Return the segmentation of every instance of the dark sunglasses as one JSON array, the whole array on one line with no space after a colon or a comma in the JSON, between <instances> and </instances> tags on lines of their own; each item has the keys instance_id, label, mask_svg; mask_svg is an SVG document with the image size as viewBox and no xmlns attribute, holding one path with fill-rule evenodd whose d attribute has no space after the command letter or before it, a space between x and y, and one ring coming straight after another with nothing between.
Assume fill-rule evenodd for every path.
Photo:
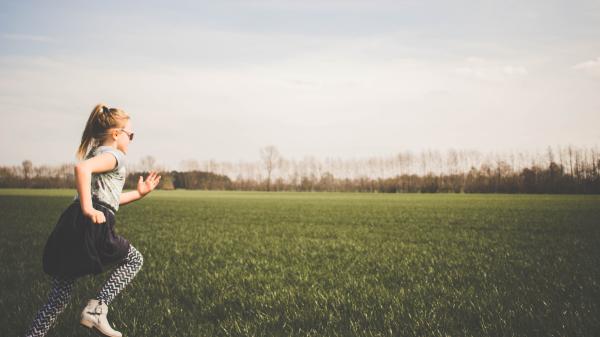
<instances>
[{"instance_id":1,"label":"dark sunglasses","mask_svg":"<svg viewBox=\"0 0 600 337\"><path fill-rule=\"evenodd\" d=\"M124 132L128 135L130 141L132 141L134 137L134 133L132 133L134 132L130 133L123 129L118 129Z\"/></svg>"}]
</instances>

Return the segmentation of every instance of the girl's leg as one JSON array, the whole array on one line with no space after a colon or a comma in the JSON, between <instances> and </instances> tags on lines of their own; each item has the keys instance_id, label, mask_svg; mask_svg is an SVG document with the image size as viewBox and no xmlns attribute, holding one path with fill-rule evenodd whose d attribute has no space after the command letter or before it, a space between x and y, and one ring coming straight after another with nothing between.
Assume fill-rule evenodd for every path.
<instances>
[{"instance_id":1,"label":"girl's leg","mask_svg":"<svg viewBox=\"0 0 600 337\"><path fill-rule=\"evenodd\" d=\"M122 263L118 267L117 266L101 289L96 298L101 302L109 305L116 296L133 278L141 268L143 264L143 256L130 244L128 254Z\"/></svg>"},{"instance_id":2,"label":"girl's leg","mask_svg":"<svg viewBox=\"0 0 600 337\"><path fill-rule=\"evenodd\" d=\"M57 317L67 306L71 298L74 282L76 280L69 278L60 278L52 277L52 287L49 293L47 303L39 309L31 325L26 334L26 337L37 337L45 335L54 323Z\"/></svg>"}]
</instances>

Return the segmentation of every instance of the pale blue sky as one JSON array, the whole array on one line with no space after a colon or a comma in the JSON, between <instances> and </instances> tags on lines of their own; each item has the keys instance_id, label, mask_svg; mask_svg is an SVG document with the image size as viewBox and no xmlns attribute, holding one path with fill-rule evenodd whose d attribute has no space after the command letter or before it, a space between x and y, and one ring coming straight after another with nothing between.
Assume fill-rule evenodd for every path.
<instances>
[{"instance_id":1,"label":"pale blue sky","mask_svg":"<svg viewBox=\"0 0 600 337\"><path fill-rule=\"evenodd\" d=\"M100 101L129 111L137 136L129 151L132 162L147 154L155 155L161 164L175 169L184 159L256 160L261 146L275 144L285 157L298 158L308 155L350 158L392 154L402 150L462 148L483 150L542 149L549 145L594 145L600 143L600 15L599 1L229 1L211 2L105 1L94 3L54 1L0 3L0 61L1 165L18 164L24 159L51 164L71 162L86 119L92 107Z\"/></svg>"}]
</instances>

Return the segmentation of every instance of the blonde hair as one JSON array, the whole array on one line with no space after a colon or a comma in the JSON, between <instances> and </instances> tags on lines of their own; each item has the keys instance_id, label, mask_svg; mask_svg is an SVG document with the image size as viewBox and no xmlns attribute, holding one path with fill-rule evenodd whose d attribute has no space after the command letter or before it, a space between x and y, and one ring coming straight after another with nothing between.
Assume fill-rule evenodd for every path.
<instances>
[{"instance_id":1,"label":"blonde hair","mask_svg":"<svg viewBox=\"0 0 600 337\"><path fill-rule=\"evenodd\" d=\"M84 159L90 149L100 144L109 133L107 131L112 128L117 128L124 127L125 123L130 117L124 110L116 108L110 108L104 104L98 104L93 109L88 119L82 135L81 142L77 151L77 159Z\"/></svg>"}]
</instances>

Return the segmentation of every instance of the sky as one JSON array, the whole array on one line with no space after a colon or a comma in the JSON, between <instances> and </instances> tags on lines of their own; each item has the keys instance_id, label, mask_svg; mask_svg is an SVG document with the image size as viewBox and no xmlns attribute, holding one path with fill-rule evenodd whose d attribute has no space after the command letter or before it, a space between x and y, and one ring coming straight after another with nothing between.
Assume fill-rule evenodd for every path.
<instances>
[{"instance_id":1,"label":"sky","mask_svg":"<svg viewBox=\"0 0 600 337\"><path fill-rule=\"evenodd\" d=\"M136 137L129 147L128 160L133 162L152 154L162 166L176 170L183 160L259 161L261 148L273 144L284 157L299 159L305 156L351 158L392 155L401 151L468 149L484 151L535 150L557 145L596 146L600 140L600 1L376 1L283 0L279 1L100 1L1 1L0 6L0 165L18 165L27 158L37 165L76 162L75 154L86 121L93 107L100 102L128 111Z\"/></svg>"}]
</instances>

